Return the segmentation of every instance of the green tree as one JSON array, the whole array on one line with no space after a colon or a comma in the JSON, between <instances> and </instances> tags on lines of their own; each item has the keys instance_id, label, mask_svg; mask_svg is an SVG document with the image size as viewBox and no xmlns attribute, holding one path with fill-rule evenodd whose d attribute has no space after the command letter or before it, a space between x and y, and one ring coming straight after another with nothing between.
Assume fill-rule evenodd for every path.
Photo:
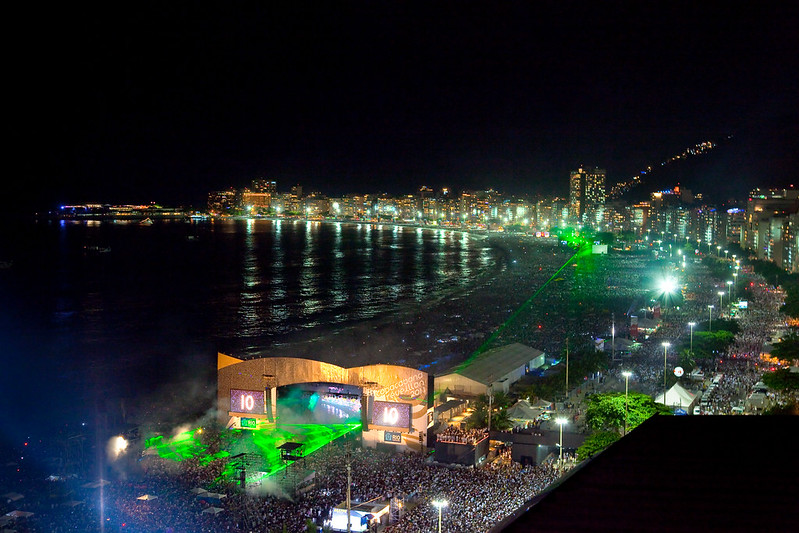
<instances>
[{"instance_id":1,"label":"green tree","mask_svg":"<svg viewBox=\"0 0 799 533\"><path fill-rule=\"evenodd\" d=\"M791 399L788 404L783 405L777 404L765 410L763 414L767 415L790 416L799 416L799 404L796 399Z\"/></svg>"},{"instance_id":2,"label":"green tree","mask_svg":"<svg viewBox=\"0 0 799 533\"><path fill-rule=\"evenodd\" d=\"M792 332L781 339L781 341L773 346L771 353L772 356L791 365L794 360L799 360L799 334Z\"/></svg>"},{"instance_id":3,"label":"green tree","mask_svg":"<svg viewBox=\"0 0 799 533\"><path fill-rule=\"evenodd\" d=\"M731 333L734 335L740 332L739 324L737 320L724 318L722 319L717 319L713 321L713 328L714 332L722 331L726 331Z\"/></svg>"},{"instance_id":4,"label":"green tree","mask_svg":"<svg viewBox=\"0 0 799 533\"><path fill-rule=\"evenodd\" d=\"M621 438L618 433L610 431L599 431L601 432L596 432L587 437L581 446L577 450L577 458L582 461L591 457L602 451Z\"/></svg>"},{"instance_id":5,"label":"green tree","mask_svg":"<svg viewBox=\"0 0 799 533\"><path fill-rule=\"evenodd\" d=\"M511 398L503 391L494 392L492 404L494 408L502 409L506 408L511 404Z\"/></svg>"},{"instance_id":6,"label":"green tree","mask_svg":"<svg viewBox=\"0 0 799 533\"><path fill-rule=\"evenodd\" d=\"M786 286L786 295L783 307L781 308L781 312L793 318L799 317L799 284L791 283Z\"/></svg>"},{"instance_id":7,"label":"green tree","mask_svg":"<svg viewBox=\"0 0 799 533\"><path fill-rule=\"evenodd\" d=\"M782 391L794 391L799 390L799 373L790 371L789 369L783 369L770 372L763 373L762 379L763 383L770 388Z\"/></svg>"},{"instance_id":8,"label":"green tree","mask_svg":"<svg viewBox=\"0 0 799 533\"><path fill-rule=\"evenodd\" d=\"M712 359L721 353L725 353L734 340L734 333L724 330L719 331L707 332L695 332L693 341L694 353L694 359Z\"/></svg>"},{"instance_id":9,"label":"green tree","mask_svg":"<svg viewBox=\"0 0 799 533\"><path fill-rule=\"evenodd\" d=\"M499 392L494 394L494 400L491 405L492 409L491 424L491 430L505 430L510 429L513 425L507 414L507 406L511 401L504 392ZM488 427L488 397L485 395L479 395L474 402L474 411L466 421L468 429ZM497 399L499 395L500 404L494 403Z\"/></svg>"},{"instance_id":10,"label":"green tree","mask_svg":"<svg viewBox=\"0 0 799 533\"><path fill-rule=\"evenodd\" d=\"M693 353L690 349L683 349L679 355L678 364L683 368L686 373L690 373L694 369L696 365Z\"/></svg>"},{"instance_id":11,"label":"green tree","mask_svg":"<svg viewBox=\"0 0 799 533\"><path fill-rule=\"evenodd\" d=\"M595 431L615 431L619 432L623 431L625 420L625 394L618 392L598 394L589 397L586 412L586 424ZM636 427L655 414L671 414L669 408L660 404L656 404L650 396L636 392L629 392L627 402L627 427L628 431Z\"/></svg>"}]
</instances>

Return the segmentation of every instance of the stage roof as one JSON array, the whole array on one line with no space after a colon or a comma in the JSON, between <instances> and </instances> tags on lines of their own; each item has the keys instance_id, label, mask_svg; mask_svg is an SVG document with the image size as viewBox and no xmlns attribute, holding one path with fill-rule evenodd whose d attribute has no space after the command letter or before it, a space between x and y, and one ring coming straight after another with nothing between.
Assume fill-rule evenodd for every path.
<instances>
[{"instance_id":1,"label":"stage roof","mask_svg":"<svg viewBox=\"0 0 799 533\"><path fill-rule=\"evenodd\" d=\"M792 447L799 430L799 417L755 416L657 416L647 421L604 452L573 470L549 491L534 498L517 515L492 528L491 533L590 531L595 532L644 531L650 532L769 531L791 531L799 521L799 509L794 499L799 460Z\"/></svg>"},{"instance_id":2,"label":"stage roof","mask_svg":"<svg viewBox=\"0 0 799 533\"><path fill-rule=\"evenodd\" d=\"M505 346L489 350L481 354L473 361L469 362L447 374L455 373L480 383L487 385L518 368L541 356L544 352L519 343L514 343Z\"/></svg>"}]
</instances>

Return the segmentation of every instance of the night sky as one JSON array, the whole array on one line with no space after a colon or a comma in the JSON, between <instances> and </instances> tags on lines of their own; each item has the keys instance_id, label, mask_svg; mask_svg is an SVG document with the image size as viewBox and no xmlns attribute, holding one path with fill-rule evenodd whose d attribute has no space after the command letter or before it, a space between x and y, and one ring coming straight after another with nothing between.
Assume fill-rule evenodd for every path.
<instances>
[{"instance_id":1,"label":"night sky","mask_svg":"<svg viewBox=\"0 0 799 533\"><path fill-rule=\"evenodd\" d=\"M609 182L620 180L697 142L732 138L699 173L686 178L694 189L735 194L753 187L792 184L799 164L799 3L795 2L626 2L555 2L418 3L404 2L286 2L278 8L271 2L217 3L199 6L135 3L87 7L77 5L16 7L6 18L13 35L6 81L14 96L7 99L14 150L11 192L21 205L41 207L77 202L204 204L207 191L247 185L255 177L275 178L281 191L297 183L330 195L358 192L411 193L421 185L459 189L493 187L512 194L565 194L568 171L581 164L607 167Z\"/></svg>"}]
</instances>

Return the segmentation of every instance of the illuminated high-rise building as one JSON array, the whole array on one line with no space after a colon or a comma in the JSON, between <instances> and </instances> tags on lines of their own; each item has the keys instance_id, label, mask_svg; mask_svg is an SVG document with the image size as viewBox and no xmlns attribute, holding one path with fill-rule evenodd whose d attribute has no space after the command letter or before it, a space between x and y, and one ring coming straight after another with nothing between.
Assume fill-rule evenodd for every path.
<instances>
[{"instance_id":1,"label":"illuminated high-rise building","mask_svg":"<svg viewBox=\"0 0 799 533\"><path fill-rule=\"evenodd\" d=\"M253 180L251 189L255 192L262 193L268 193L273 195L277 192L277 188L276 181L260 178Z\"/></svg>"},{"instance_id":2,"label":"illuminated high-rise building","mask_svg":"<svg viewBox=\"0 0 799 533\"><path fill-rule=\"evenodd\" d=\"M596 215L600 215L606 199L606 173L604 169L596 168L590 169L581 167L570 173L570 204L569 208L570 216L576 222L596 222L594 219Z\"/></svg>"}]
</instances>

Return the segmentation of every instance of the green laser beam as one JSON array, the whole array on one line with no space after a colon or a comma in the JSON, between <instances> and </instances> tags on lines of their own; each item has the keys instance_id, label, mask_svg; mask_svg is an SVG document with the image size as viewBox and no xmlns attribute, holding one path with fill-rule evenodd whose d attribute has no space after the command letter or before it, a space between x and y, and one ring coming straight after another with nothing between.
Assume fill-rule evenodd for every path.
<instances>
[{"instance_id":1,"label":"green laser beam","mask_svg":"<svg viewBox=\"0 0 799 533\"><path fill-rule=\"evenodd\" d=\"M217 460L231 456L231 450L235 447L237 452L244 450L255 454L260 458L259 471L264 473L258 479L263 479L284 470L288 465L282 461L278 447L287 442L299 442L303 444L303 456L307 456L344 435L361 428L361 423L346 423L344 424L282 424L253 431L232 430L226 434L225 445L228 449L213 453L208 452L208 446L201 441L199 428L183 432L172 437L154 436L145 440L145 451L152 450L161 458L176 462L196 459L201 466L206 466ZM217 482L235 479L239 465L235 460L224 465L220 475L216 478Z\"/></svg>"},{"instance_id":2,"label":"green laser beam","mask_svg":"<svg viewBox=\"0 0 799 533\"><path fill-rule=\"evenodd\" d=\"M496 329L494 333L462 363L456 367L455 372L460 373L491 345L512 322L525 310L531 305L533 301L560 273L563 269L577 257L591 252L588 244L583 242L578 250L543 284L535 291L533 295L529 298L504 322Z\"/></svg>"}]
</instances>

